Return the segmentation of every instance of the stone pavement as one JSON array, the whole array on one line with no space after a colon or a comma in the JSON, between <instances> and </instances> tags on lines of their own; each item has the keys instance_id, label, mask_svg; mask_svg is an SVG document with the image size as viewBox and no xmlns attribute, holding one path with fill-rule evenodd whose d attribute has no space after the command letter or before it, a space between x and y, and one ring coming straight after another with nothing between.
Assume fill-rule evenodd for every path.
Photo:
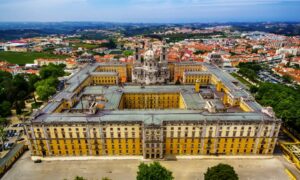
<instances>
[{"instance_id":1,"label":"stone pavement","mask_svg":"<svg viewBox=\"0 0 300 180\"><path fill-rule=\"evenodd\" d=\"M64 179L73 180L75 176L82 176L90 180L101 180L102 177L108 177L114 180L128 180L135 179L138 165L142 160L108 160L66 161L43 161L42 163L38 164L33 163L30 159L30 153L26 152L7 173L3 176L2 180L62 180ZM200 180L204 178L203 173L206 172L207 168L218 164L219 163L226 163L232 165L235 169L241 180L288 180L288 176L284 171L285 167L282 162L278 157L273 158L257 159L196 159L192 160L188 159L180 159L176 161L160 161L161 164L173 172L175 179L182 180ZM151 161L146 161L147 163Z\"/></svg>"}]
</instances>

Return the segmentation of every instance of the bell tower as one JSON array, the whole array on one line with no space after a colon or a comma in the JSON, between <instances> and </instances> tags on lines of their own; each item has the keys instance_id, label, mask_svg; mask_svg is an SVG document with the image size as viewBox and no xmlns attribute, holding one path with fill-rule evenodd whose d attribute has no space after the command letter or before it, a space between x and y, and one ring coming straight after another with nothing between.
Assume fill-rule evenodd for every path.
<instances>
[{"instance_id":1,"label":"bell tower","mask_svg":"<svg viewBox=\"0 0 300 180\"><path fill-rule=\"evenodd\" d=\"M161 49L160 62L167 62L167 45L165 40L163 40L163 45Z\"/></svg>"},{"instance_id":2,"label":"bell tower","mask_svg":"<svg viewBox=\"0 0 300 180\"><path fill-rule=\"evenodd\" d=\"M139 50L140 52L140 48L138 42L135 47L135 60L137 63L141 63L141 56Z\"/></svg>"}]
</instances>

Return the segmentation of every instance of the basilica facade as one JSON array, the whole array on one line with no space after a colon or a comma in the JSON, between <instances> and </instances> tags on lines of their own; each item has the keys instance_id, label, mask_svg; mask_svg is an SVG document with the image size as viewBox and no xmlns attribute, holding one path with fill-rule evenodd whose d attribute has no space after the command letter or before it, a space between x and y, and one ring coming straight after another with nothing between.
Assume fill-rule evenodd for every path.
<instances>
[{"instance_id":1,"label":"basilica facade","mask_svg":"<svg viewBox=\"0 0 300 180\"><path fill-rule=\"evenodd\" d=\"M161 49L160 55L158 58L151 46L144 54L142 59L140 52L139 54L139 48L136 48L136 52L135 50L136 56L136 60L133 66L132 77L132 79L133 83L151 85L156 84L160 84L169 82L170 77L170 73L168 68L166 46L164 45Z\"/></svg>"}]
</instances>

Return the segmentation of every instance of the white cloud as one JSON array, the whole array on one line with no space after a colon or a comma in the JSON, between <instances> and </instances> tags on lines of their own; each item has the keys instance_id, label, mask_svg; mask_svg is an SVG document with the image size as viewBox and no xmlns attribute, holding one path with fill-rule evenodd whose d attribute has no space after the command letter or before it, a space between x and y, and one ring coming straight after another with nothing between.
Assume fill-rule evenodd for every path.
<instances>
[{"instance_id":1,"label":"white cloud","mask_svg":"<svg viewBox=\"0 0 300 180\"><path fill-rule=\"evenodd\" d=\"M36 6L52 6L63 5L75 3L85 3L89 0L3 0L3 2L1 2L0 7L3 6L31 6L29 5Z\"/></svg>"},{"instance_id":2,"label":"white cloud","mask_svg":"<svg viewBox=\"0 0 300 180\"><path fill-rule=\"evenodd\" d=\"M184 5L185 6L237 6L252 5L271 4L285 3L296 2L300 2L300 0L129 0L132 4L141 5L147 4L150 5L157 6L166 4L171 5L175 7Z\"/></svg>"}]
</instances>

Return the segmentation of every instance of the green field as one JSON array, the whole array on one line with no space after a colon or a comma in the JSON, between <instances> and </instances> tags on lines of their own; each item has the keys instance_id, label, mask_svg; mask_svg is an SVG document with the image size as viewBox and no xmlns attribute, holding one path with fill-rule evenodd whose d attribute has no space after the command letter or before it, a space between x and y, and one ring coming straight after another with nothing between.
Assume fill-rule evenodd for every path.
<instances>
[{"instance_id":1,"label":"green field","mask_svg":"<svg viewBox=\"0 0 300 180\"><path fill-rule=\"evenodd\" d=\"M68 57L69 56L51 54L50 53L38 52L0 52L0 61L7 61L14 64L20 64L33 63L35 59L42 58L53 58L64 59Z\"/></svg>"},{"instance_id":2,"label":"green field","mask_svg":"<svg viewBox=\"0 0 300 180\"><path fill-rule=\"evenodd\" d=\"M94 49L100 47L100 45L94 44L80 43L73 43L71 44L73 48L77 48L76 49L80 47L83 48L90 50L90 49Z\"/></svg>"}]
</instances>

